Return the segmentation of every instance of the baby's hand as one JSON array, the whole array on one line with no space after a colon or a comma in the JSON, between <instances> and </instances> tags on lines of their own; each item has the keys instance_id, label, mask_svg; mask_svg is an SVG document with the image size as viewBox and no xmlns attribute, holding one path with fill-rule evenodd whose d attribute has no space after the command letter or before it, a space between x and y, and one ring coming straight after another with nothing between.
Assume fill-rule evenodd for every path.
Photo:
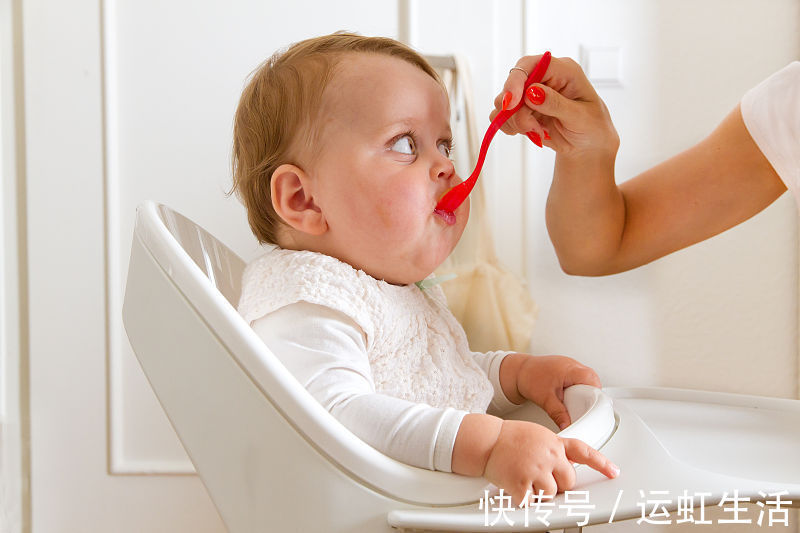
<instances>
[{"instance_id":1,"label":"baby's hand","mask_svg":"<svg viewBox=\"0 0 800 533\"><path fill-rule=\"evenodd\" d=\"M525 498L528 490L534 495L542 491L547 495L554 495L560 491L570 490L575 484L575 472L571 462L585 464L611 478L616 477L620 470L603 455L579 440L561 438L545 427L530 422L509 420L503 422L496 442L487 461L484 474L485 478L511 495L513 503L518 506Z\"/></svg>"},{"instance_id":2,"label":"baby's hand","mask_svg":"<svg viewBox=\"0 0 800 533\"><path fill-rule=\"evenodd\" d=\"M522 396L542 407L561 429L565 428L572 422L563 401L564 389L576 384L584 384L596 387L602 387L599 378L593 370L569 357L561 356L534 356L528 355L521 365L517 374L517 389Z\"/></svg>"}]
</instances>

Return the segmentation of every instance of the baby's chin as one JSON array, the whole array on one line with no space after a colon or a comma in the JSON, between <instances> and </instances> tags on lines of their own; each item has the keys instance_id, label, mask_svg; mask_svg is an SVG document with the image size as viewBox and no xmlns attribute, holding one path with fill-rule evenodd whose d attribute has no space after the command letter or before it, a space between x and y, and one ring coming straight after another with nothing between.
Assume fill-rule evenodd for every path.
<instances>
[{"instance_id":1,"label":"baby's chin","mask_svg":"<svg viewBox=\"0 0 800 533\"><path fill-rule=\"evenodd\" d=\"M418 275L410 275L406 274L394 275L388 275L381 278L388 283L395 285L401 286L414 284L425 279L431 275L434 271L430 271L426 273L428 274L422 273Z\"/></svg>"},{"instance_id":2,"label":"baby's chin","mask_svg":"<svg viewBox=\"0 0 800 533\"><path fill-rule=\"evenodd\" d=\"M382 280L394 285L409 285L423 280L436 272L438 268L442 265L455 247L455 242L446 243L440 240L430 239L423 244L418 244L415 253L408 250L403 254L397 254L390 261L387 255L381 259L372 256L370 261L364 260L360 265L370 265L374 268L361 266L362 270L374 278Z\"/></svg>"},{"instance_id":3,"label":"baby's chin","mask_svg":"<svg viewBox=\"0 0 800 533\"><path fill-rule=\"evenodd\" d=\"M439 270L441 266L453 250L451 249L444 254L440 259L427 263L425 267L421 267L414 270L414 275L404 276L404 284L417 283L431 276L441 274Z\"/></svg>"},{"instance_id":4,"label":"baby's chin","mask_svg":"<svg viewBox=\"0 0 800 533\"><path fill-rule=\"evenodd\" d=\"M390 272L385 272L372 274L369 272L366 272L376 279L381 279L393 285L408 285L416 283L425 279L434 274L435 269L431 264L422 268L420 265L409 265L401 269L395 268ZM435 264L436 267L440 266L443 260Z\"/></svg>"}]
</instances>

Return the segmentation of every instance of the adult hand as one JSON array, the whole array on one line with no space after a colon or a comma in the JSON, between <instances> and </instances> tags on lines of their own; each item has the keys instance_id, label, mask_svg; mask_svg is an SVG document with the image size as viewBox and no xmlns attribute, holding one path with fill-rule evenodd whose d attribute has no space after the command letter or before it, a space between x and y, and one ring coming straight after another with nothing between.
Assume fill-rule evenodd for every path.
<instances>
[{"instance_id":1,"label":"adult hand","mask_svg":"<svg viewBox=\"0 0 800 533\"><path fill-rule=\"evenodd\" d=\"M505 124L501 129L508 134L526 133L536 145L545 145L564 155L579 155L586 152L611 154L615 155L619 145L619 138L606 107L577 63L569 58L553 58L541 83L532 84L523 95L524 84L527 77L523 71L530 73L542 55L523 56L509 73L502 92L495 99L495 108L490 115L491 120L502 110L504 99L507 107L512 108L523 98L525 103Z\"/></svg>"}]
</instances>

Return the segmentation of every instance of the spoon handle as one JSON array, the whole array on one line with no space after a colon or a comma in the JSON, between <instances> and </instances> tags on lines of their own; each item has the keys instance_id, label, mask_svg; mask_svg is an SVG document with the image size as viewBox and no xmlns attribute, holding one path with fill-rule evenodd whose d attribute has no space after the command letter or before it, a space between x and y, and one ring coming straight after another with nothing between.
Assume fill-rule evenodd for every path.
<instances>
[{"instance_id":1,"label":"spoon handle","mask_svg":"<svg viewBox=\"0 0 800 533\"><path fill-rule=\"evenodd\" d=\"M447 191L440 199L436 206L436 210L452 212L460 206L472 190L482 169L489 146L496 133L509 118L523 106L524 102L522 97L515 107L501 111L490 124L482 141L475 169L466 180ZM543 78L551 59L551 54L548 50L542 56L526 80L522 94L531 84L540 82Z\"/></svg>"}]
</instances>

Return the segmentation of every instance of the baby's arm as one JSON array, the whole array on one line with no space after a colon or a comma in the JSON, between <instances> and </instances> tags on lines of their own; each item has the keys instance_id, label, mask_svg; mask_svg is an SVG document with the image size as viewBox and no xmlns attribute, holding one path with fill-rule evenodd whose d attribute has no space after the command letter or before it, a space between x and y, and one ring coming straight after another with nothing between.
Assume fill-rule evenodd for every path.
<instances>
[{"instance_id":1,"label":"baby's arm","mask_svg":"<svg viewBox=\"0 0 800 533\"><path fill-rule=\"evenodd\" d=\"M315 399L347 428L364 441L383 453L405 463L432 470L451 471L452 449L461 420L466 412L453 409L442 409L408 401L376 392L368 359L363 331L346 315L326 307L305 302L299 302L280 309L253 322L253 328L265 343Z\"/></svg>"},{"instance_id":2,"label":"baby's arm","mask_svg":"<svg viewBox=\"0 0 800 533\"><path fill-rule=\"evenodd\" d=\"M376 393L371 377L363 335L359 327L343 314L321 306L299 301L253 322L254 330L297 379L320 403L357 436L383 453L408 464L433 470L451 471L472 476L482 476L511 492L526 478L538 484L534 487L549 491L548 479L556 480L563 491L574 481L571 464L563 457L593 465L599 465L599 453L561 439L547 429L528 422L506 422L491 415L471 414L453 409L441 409ZM579 449L570 457L570 447Z\"/></svg>"},{"instance_id":3,"label":"baby's arm","mask_svg":"<svg viewBox=\"0 0 800 533\"><path fill-rule=\"evenodd\" d=\"M507 360L515 359L515 353L507 351L493 351L489 352L471 352L473 360L487 376L494 390L494 395L486 411L494 415L501 416L514 410L525 400L516 393L516 387L512 387L509 381Z\"/></svg>"}]
</instances>

